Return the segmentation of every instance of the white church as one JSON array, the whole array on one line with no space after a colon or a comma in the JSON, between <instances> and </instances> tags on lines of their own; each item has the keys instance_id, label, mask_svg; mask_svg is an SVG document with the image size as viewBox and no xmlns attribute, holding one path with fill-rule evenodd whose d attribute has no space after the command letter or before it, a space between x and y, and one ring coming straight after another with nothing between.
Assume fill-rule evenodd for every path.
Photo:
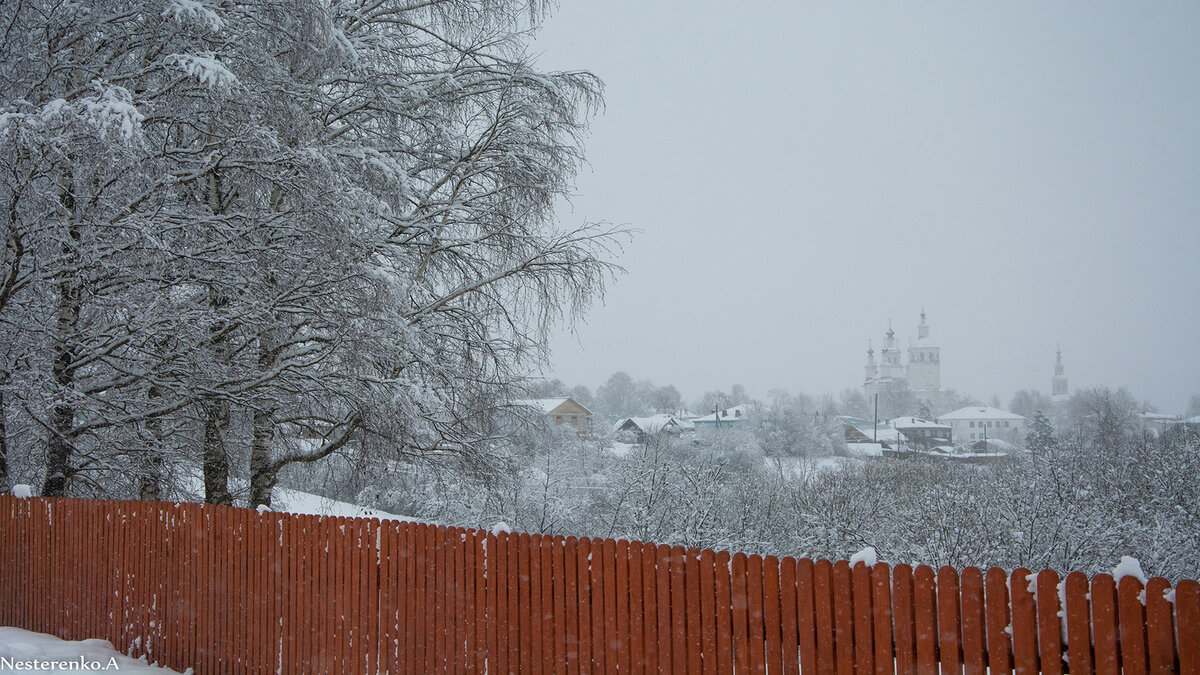
<instances>
[{"instance_id":1,"label":"white church","mask_svg":"<svg viewBox=\"0 0 1200 675\"><path fill-rule=\"evenodd\" d=\"M889 326L880 355L880 362L876 364L874 348L869 344L865 369L864 391L869 400L877 394L882 397L901 392L909 391L920 400L936 405L938 395L942 392L940 369L941 364L940 347L930 338L926 315L922 309L918 331L918 338L908 346L908 364L901 364L901 349L897 346L894 330Z\"/></svg>"}]
</instances>

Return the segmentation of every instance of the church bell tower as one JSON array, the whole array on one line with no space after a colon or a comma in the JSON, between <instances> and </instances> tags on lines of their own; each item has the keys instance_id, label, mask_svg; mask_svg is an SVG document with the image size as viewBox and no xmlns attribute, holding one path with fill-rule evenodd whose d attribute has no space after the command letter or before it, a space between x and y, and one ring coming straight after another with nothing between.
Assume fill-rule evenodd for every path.
<instances>
[{"instance_id":1,"label":"church bell tower","mask_svg":"<svg viewBox=\"0 0 1200 675\"><path fill-rule=\"evenodd\" d=\"M940 347L929 337L929 327L924 309L922 309L918 329L918 339L909 346L908 363L907 369L909 385L915 394L924 400L929 400L932 395L940 390Z\"/></svg>"},{"instance_id":2,"label":"church bell tower","mask_svg":"<svg viewBox=\"0 0 1200 675\"><path fill-rule=\"evenodd\" d=\"M1062 361L1062 355L1061 346L1059 345L1056 352L1056 360L1052 382L1052 397L1057 400L1062 400L1068 397L1068 382Z\"/></svg>"}]
</instances>

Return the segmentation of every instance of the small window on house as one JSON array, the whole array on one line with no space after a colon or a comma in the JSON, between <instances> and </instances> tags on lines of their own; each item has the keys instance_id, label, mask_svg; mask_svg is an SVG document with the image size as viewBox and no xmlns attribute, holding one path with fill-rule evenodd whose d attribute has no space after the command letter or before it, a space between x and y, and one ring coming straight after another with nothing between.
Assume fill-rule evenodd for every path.
<instances>
[{"instance_id":1,"label":"small window on house","mask_svg":"<svg viewBox=\"0 0 1200 675\"><path fill-rule=\"evenodd\" d=\"M560 424L564 421L562 420L564 419L562 415L556 415L555 418L555 422L556 424Z\"/></svg>"},{"instance_id":2,"label":"small window on house","mask_svg":"<svg viewBox=\"0 0 1200 675\"><path fill-rule=\"evenodd\" d=\"M972 428L976 427L975 426L975 422L974 421L970 421L969 423L969 427Z\"/></svg>"}]
</instances>

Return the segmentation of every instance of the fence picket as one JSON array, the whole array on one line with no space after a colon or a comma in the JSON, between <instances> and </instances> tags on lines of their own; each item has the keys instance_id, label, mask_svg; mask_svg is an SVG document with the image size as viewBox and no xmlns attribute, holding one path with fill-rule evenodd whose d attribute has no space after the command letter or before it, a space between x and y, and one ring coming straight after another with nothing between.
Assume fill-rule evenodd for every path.
<instances>
[{"instance_id":1,"label":"fence picket","mask_svg":"<svg viewBox=\"0 0 1200 675\"><path fill-rule=\"evenodd\" d=\"M987 671L986 658L986 634L984 580L982 571L975 567L968 567L963 570L960 579L963 664L965 675L983 675Z\"/></svg>"},{"instance_id":2,"label":"fence picket","mask_svg":"<svg viewBox=\"0 0 1200 675\"><path fill-rule=\"evenodd\" d=\"M852 602L852 591L851 574L848 561L842 560L833 564L833 583L832 594L834 610L834 638L836 670L839 675L854 675L855 646L854 617Z\"/></svg>"},{"instance_id":3,"label":"fence picket","mask_svg":"<svg viewBox=\"0 0 1200 675\"><path fill-rule=\"evenodd\" d=\"M1040 673L1037 631L1037 616L1032 591L1035 578L1029 570L1024 568L1018 568L1011 573L1009 588L1012 608L1011 621L1014 669L1018 675Z\"/></svg>"},{"instance_id":4,"label":"fence picket","mask_svg":"<svg viewBox=\"0 0 1200 675\"><path fill-rule=\"evenodd\" d=\"M1120 672L1120 660L1116 586L1112 577L1107 574L1099 574L1092 579L1091 592L1095 670L1096 675L1115 675Z\"/></svg>"},{"instance_id":5,"label":"fence picket","mask_svg":"<svg viewBox=\"0 0 1200 675\"><path fill-rule=\"evenodd\" d=\"M1183 675L1200 675L1200 639L1196 639L1200 634L1200 583L1193 580L1185 580L1176 585L1175 592L1175 600L1179 654L1179 672Z\"/></svg>"},{"instance_id":6,"label":"fence picket","mask_svg":"<svg viewBox=\"0 0 1200 675\"><path fill-rule=\"evenodd\" d=\"M564 547L565 596L566 614L565 637L566 667L567 675L576 675L580 672L581 650L581 635L579 625L579 617L582 605L579 587L577 540L574 536L565 538Z\"/></svg>"},{"instance_id":7,"label":"fence picket","mask_svg":"<svg viewBox=\"0 0 1200 675\"><path fill-rule=\"evenodd\" d=\"M1122 672L1131 675L1139 675L1147 672L1145 641L1145 610L1140 596L1143 590L1142 583L1132 576L1125 576L1118 582L1118 608Z\"/></svg>"},{"instance_id":8,"label":"fence picket","mask_svg":"<svg viewBox=\"0 0 1200 675\"><path fill-rule=\"evenodd\" d=\"M644 631L645 659L645 673L652 673L659 672L658 655L657 580L657 549L655 545L643 543L642 556L643 572L642 576L643 588L643 604L645 615L643 626Z\"/></svg>"},{"instance_id":9,"label":"fence picket","mask_svg":"<svg viewBox=\"0 0 1200 675\"><path fill-rule=\"evenodd\" d=\"M875 650L875 672L879 675L895 672L893 625L893 614L889 568L885 563L876 563L871 572L871 581L873 589L874 640Z\"/></svg>"},{"instance_id":10,"label":"fence picket","mask_svg":"<svg viewBox=\"0 0 1200 675\"><path fill-rule=\"evenodd\" d=\"M813 588L816 640L815 672L823 674L835 672L834 627L834 613L832 591L833 567L829 560L817 560L813 566Z\"/></svg>"},{"instance_id":11,"label":"fence picket","mask_svg":"<svg viewBox=\"0 0 1200 675\"><path fill-rule=\"evenodd\" d=\"M630 671L638 674L646 672L645 648L644 601L645 588L643 583L644 563L642 557L643 546L640 541L629 542L627 550L627 560L629 580L628 599L629 604L630 634L629 639Z\"/></svg>"},{"instance_id":12,"label":"fence picket","mask_svg":"<svg viewBox=\"0 0 1200 675\"><path fill-rule=\"evenodd\" d=\"M763 584L764 580L763 567L763 560L758 554L748 556L746 563L747 613L748 638L749 644L750 672L765 673L764 616Z\"/></svg>"},{"instance_id":13,"label":"fence picket","mask_svg":"<svg viewBox=\"0 0 1200 675\"><path fill-rule=\"evenodd\" d=\"M542 671L548 675L555 671L556 648L557 643L556 636L555 588L553 572L553 555L556 542L552 537L543 535L540 542L540 568L541 576L540 580L542 597L540 617L536 620L535 625L540 625L542 632Z\"/></svg>"},{"instance_id":14,"label":"fence picket","mask_svg":"<svg viewBox=\"0 0 1200 675\"><path fill-rule=\"evenodd\" d=\"M780 562L780 618L782 661L782 672L790 674L798 673L800 665L799 652L799 628L797 618L797 596L796 559L789 557L784 557Z\"/></svg>"},{"instance_id":15,"label":"fence picket","mask_svg":"<svg viewBox=\"0 0 1200 675\"><path fill-rule=\"evenodd\" d=\"M673 656L673 638L671 618L670 547L664 544L657 547L656 552L656 592L658 649L657 651L659 672L668 673L673 672L674 665Z\"/></svg>"},{"instance_id":16,"label":"fence picket","mask_svg":"<svg viewBox=\"0 0 1200 675\"><path fill-rule=\"evenodd\" d=\"M433 638L426 646L433 649L432 668L429 672L448 672L449 636L452 632L451 601L449 595L450 585L449 578L451 573L450 564L451 559L448 555L447 541L451 528L440 525L432 529L432 540L430 544L433 549L433 556L427 556L427 561L433 559L433 565L429 572L430 600L434 608L433 623Z\"/></svg>"},{"instance_id":17,"label":"fence picket","mask_svg":"<svg viewBox=\"0 0 1200 675\"><path fill-rule=\"evenodd\" d=\"M913 571L913 582L914 634L916 646L917 672L922 675L929 674L935 675L938 671L938 639L936 581L935 573L930 566L920 565Z\"/></svg>"},{"instance_id":18,"label":"fence picket","mask_svg":"<svg viewBox=\"0 0 1200 675\"><path fill-rule=\"evenodd\" d=\"M747 556L741 552L733 554L731 570L732 634L736 673L746 673L750 672L751 663L749 651L748 616L749 603L748 596L746 567L747 563Z\"/></svg>"},{"instance_id":19,"label":"fence picket","mask_svg":"<svg viewBox=\"0 0 1200 675\"><path fill-rule=\"evenodd\" d=\"M1164 596L1170 589L1169 581L1160 577L1150 578L1145 588L1146 608L1146 626L1148 662L1150 672L1157 673L1174 672L1176 668L1175 632L1172 605Z\"/></svg>"},{"instance_id":20,"label":"fence picket","mask_svg":"<svg viewBox=\"0 0 1200 675\"><path fill-rule=\"evenodd\" d=\"M986 586L985 609L987 628L986 634L987 644L987 665L990 673L1008 675L1012 673L1012 647L1010 623L1010 602L1008 590L1008 575L1002 570L994 567L987 570L985 581Z\"/></svg>"},{"instance_id":21,"label":"fence picket","mask_svg":"<svg viewBox=\"0 0 1200 675\"><path fill-rule=\"evenodd\" d=\"M893 617L896 667L897 673L911 674L916 672L915 624L914 616L913 573L911 567L905 564L899 564L893 570Z\"/></svg>"},{"instance_id":22,"label":"fence picket","mask_svg":"<svg viewBox=\"0 0 1200 675\"><path fill-rule=\"evenodd\" d=\"M473 529L469 534L467 556L469 583L471 587L471 618L468 632L467 665L468 672L486 671L487 633L484 627L488 624L487 615L488 610L486 566L487 562L486 554L487 538L486 534Z\"/></svg>"},{"instance_id":23,"label":"fence picket","mask_svg":"<svg viewBox=\"0 0 1200 675\"><path fill-rule=\"evenodd\" d=\"M487 660L488 672L507 673L507 585L505 581L507 569L507 534L491 532L487 536L488 583L487 594L488 617L487 630L487 639L488 647Z\"/></svg>"},{"instance_id":24,"label":"fence picket","mask_svg":"<svg viewBox=\"0 0 1200 675\"><path fill-rule=\"evenodd\" d=\"M1092 672L1092 659L1090 623L1090 610L1088 598L1088 581L1086 576L1078 572L1072 572L1064 580L1066 603L1065 612L1067 624L1067 640L1068 662L1071 672Z\"/></svg>"},{"instance_id":25,"label":"fence picket","mask_svg":"<svg viewBox=\"0 0 1200 675\"><path fill-rule=\"evenodd\" d=\"M552 563L554 606L554 656L555 672L561 675L568 673L569 629L569 608L573 610L575 602L567 598L567 590L571 583L566 566L566 539L558 535L552 541ZM475 670L472 666L468 670Z\"/></svg>"},{"instance_id":26,"label":"fence picket","mask_svg":"<svg viewBox=\"0 0 1200 675\"><path fill-rule=\"evenodd\" d=\"M1065 611L1061 606L1058 592L1059 580L1057 573L1052 570L1042 570L1036 578L1038 625L1039 654L1042 672L1049 675L1062 675L1062 625L1060 611Z\"/></svg>"},{"instance_id":27,"label":"fence picket","mask_svg":"<svg viewBox=\"0 0 1200 675\"><path fill-rule=\"evenodd\" d=\"M590 567L591 554L590 541L586 538L580 538L577 543L577 584L578 608L578 651L579 673L593 673L591 600L592 594Z\"/></svg>"},{"instance_id":28,"label":"fence picket","mask_svg":"<svg viewBox=\"0 0 1200 675\"><path fill-rule=\"evenodd\" d=\"M871 569L862 561L856 563L851 571L852 595L852 603L854 618L855 651L854 655L856 670L865 673L875 672L874 627L874 608L871 575Z\"/></svg>"},{"instance_id":29,"label":"fence picket","mask_svg":"<svg viewBox=\"0 0 1200 675\"><path fill-rule=\"evenodd\" d=\"M616 547L613 539L605 539L602 550L604 614L604 665L603 670L607 672L617 670L619 666L619 657L618 652L620 645L616 579Z\"/></svg>"},{"instance_id":30,"label":"fence picket","mask_svg":"<svg viewBox=\"0 0 1200 675\"><path fill-rule=\"evenodd\" d=\"M688 647L686 617L686 589L684 581L685 571L685 551L682 546L675 546L670 549L670 601L672 657L672 671L678 675L685 675L688 671Z\"/></svg>"},{"instance_id":31,"label":"fence picket","mask_svg":"<svg viewBox=\"0 0 1200 675\"><path fill-rule=\"evenodd\" d=\"M817 659L816 614L814 604L814 565L812 559L799 559L796 566L797 602L796 606L798 633L798 644L801 672L805 675L812 675L818 672Z\"/></svg>"},{"instance_id":32,"label":"fence picket","mask_svg":"<svg viewBox=\"0 0 1200 675\"><path fill-rule=\"evenodd\" d=\"M959 576L954 568L943 566L937 572L937 616L939 655L941 668L950 672L957 672L962 668L961 647L961 629Z\"/></svg>"},{"instance_id":33,"label":"fence picket","mask_svg":"<svg viewBox=\"0 0 1200 675\"><path fill-rule=\"evenodd\" d=\"M701 672L703 668L702 655L702 622L700 583L700 550L695 548L688 548L685 555L686 609L687 651L688 673L695 673Z\"/></svg>"},{"instance_id":34,"label":"fence picket","mask_svg":"<svg viewBox=\"0 0 1200 675\"><path fill-rule=\"evenodd\" d=\"M521 573L519 560L520 556L520 540L519 535L510 532L507 536L508 547L507 552L507 580L501 577L501 583L506 583L508 591L507 598L507 618L506 622L508 642L507 667L510 672L520 672L521 660L520 609L521 600L520 591L520 583Z\"/></svg>"},{"instance_id":35,"label":"fence picket","mask_svg":"<svg viewBox=\"0 0 1200 675\"><path fill-rule=\"evenodd\" d=\"M734 668L732 630L732 568L731 557L728 551L721 551L715 555L714 574L716 589L716 598L715 602L717 635L717 672L722 673L732 673Z\"/></svg>"},{"instance_id":36,"label":"fence picket","mask_svg":"<svg viewBox=\"0 0 1200 675\"><path fill-rule=\"evenodd\" d=\"M418 610L420 606L420 595L421 591L419 579L422 568L420 528L419 524L409 523L406 528L405 536L407 545L405 594L406 592L405 619L406 630L404 638L404 673L419 673L418 656L420 639L419 635ZM488 623L493 629L499 623L494 620Z\"/></svg>"},{"instance_id":37,"label":"fence picket","mask_svg":"<svg viewBox=\"0 0 1200 675\"><path fill-rule=\"evenodd\" d=\"M765 656L766 673L780 673L783 668L782 638L781 629L780 602L781 594L779 560L774 556L768 556L763 559L763 590L762 605L763 627L766 641Z\"/></svg>"},{"instance_id":38,"label":"fence picket","mask_svg":"<svg viewBox=\"0 0 1200 675\"><path fill-rule=\"evenodd\" d=\"M539 621L541 613L541 535L537 534L531 535L521 534L523 554L522 583L522 629L524 636L521 672L540 674L542 670L542 628Z\"/></svg>"}]
</instances>

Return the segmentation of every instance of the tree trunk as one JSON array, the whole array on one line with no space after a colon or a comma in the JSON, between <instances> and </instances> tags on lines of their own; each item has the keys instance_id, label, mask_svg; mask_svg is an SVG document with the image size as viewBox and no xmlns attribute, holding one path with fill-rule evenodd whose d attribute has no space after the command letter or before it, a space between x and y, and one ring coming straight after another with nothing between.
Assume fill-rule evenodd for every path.
<instances>
[{"instance_id":1,"label":"tree trunk","mask_svg":"<svg viewBox=\"0 0 1200 675\"><path fill-rule=\"evenodd\" d=\"M11 487L8 476L7 453L7 440L6 419L4 403L3 391L0 389L0 494L7 494Z\"/></svg>"},{"instance_id":2,"label":"tree trunk","mask_svg":"<svg viewBox=\"0 0 1200 675\"><path fill-rule=\"evenodd\" d=\"M262 505L270 507L273 489L276 483L278 468L272 464L270 454L275 424L272 410L255 409L253 420L253 436L250 460L250 499L249 506L253 508Z\"/></svg>"},{"instance_id":3,"label":"tree trunk","mask_svg":"<svg viewBox=\"0 0 1200 675\"><path fill-rule=\"evenodd\" d=\"M151 439L150 446L139 459L139 499L146 501L162 501L165 495L164 484L164 471L165 459L163 455L163 438L161 421L156 418L152 418L146 422L146 426L150 433ZM147 397L152 400L161 397L161 392L157 386L151 386L147 392Z\"/></svg>"},{"instance_id":4,"label":"tree trunk","mask_svg":"<svg viewBox=\"0 0 1200 675\"><path fill-rule=\"evenodd\" d=\"M57 387L57 401L52 408L46 462L46 477L42 492L44 496L58 497L66 495L74 469L70 463L73 446L71 441L75 414L75 409L68 399L74 383L77 332L82 286L78 275L68 265L59 281L59 290L52 375ZM68 240L62 243L62 253L65 260L70 260L80 239L80 231L74 216L75 209L72 181L69 173L60 192L60 202L66 212Z\"/></svg>"},{"instance_id":5,"label":"tree trunk","mask_svg":"<svg viewBox=\"0 0 1200 675\"><path fill-rule=\"evenodd\" d=\"M164 497L163 482L163 459L160 452L157 448L147 450L142 462L139 491L139 499L145 501L163 501Z\"/></svg>"},{"instance_id":6,"label":"tree trunk","mask_svg":"<svg viewBox=\"0 0 1200 675\"><path fill-rule=\"evenodd\" d=\"M229 464L221 432L228 422L228 404L224 402L208 402L204 406L203 467L205 490L205 502L213 504L233 505L232 496L228 488Z\"/></svg>"}]
</instances>

